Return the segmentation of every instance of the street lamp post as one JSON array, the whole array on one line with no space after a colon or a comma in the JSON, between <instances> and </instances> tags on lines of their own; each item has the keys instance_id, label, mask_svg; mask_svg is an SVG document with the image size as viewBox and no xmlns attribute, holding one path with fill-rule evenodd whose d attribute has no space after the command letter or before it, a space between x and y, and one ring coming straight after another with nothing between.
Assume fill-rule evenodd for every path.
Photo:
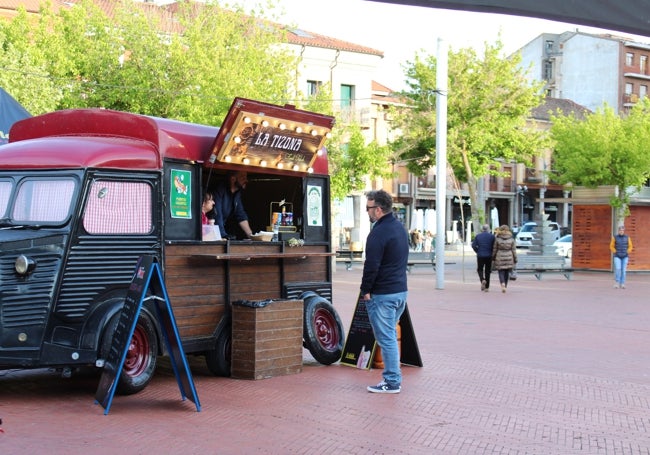
<instances>
[{"instance_id":1,"label":"street lamp post","mask_svg":"<svg viewBox=\"0 0 650 455\"><path fill-rule=\"evenodd\" d=\"M525 184L524 186L518 185L517 188L517 193L519 197L520 205L520 218L519 222L520 230L522 226L523 228L524 220L524 205L525 201L524 197L528 190L527 186Z\"/></svg>"}]
</instances>

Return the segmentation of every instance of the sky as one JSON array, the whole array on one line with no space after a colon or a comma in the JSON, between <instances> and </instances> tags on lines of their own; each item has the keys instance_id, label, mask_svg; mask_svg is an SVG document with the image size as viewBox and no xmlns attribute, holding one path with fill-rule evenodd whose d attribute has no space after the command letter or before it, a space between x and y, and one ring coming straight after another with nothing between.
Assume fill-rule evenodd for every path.
<instances>
[{"instance_id":1,"label":"sky","mask_svg":"<svg viewBox=\"0 0 650 455\"><path fill-rule=\"evenodd\" d=\"M485 43L494 44L500 35L507 55L524 46L542 33L559 33L576 29L588 33L602 33L607 31L590 27L523 17L458 11L388 4L365 0L271 0L276 7L271 10L276 13L271 18L280 23L297 26L302 29L383 51L384 55L376 80L394 90L404 89L404 72L402 65L407 61L412 60L417 52L423 52L429 55L436 55L439 38L454 50L471 47L481 51ZM260 4L260 0L231 0L231 2L242 5L246 11ZM609 31L618 36L624 36L650 44L650 38Z\"/></svg>"}]
</instances>

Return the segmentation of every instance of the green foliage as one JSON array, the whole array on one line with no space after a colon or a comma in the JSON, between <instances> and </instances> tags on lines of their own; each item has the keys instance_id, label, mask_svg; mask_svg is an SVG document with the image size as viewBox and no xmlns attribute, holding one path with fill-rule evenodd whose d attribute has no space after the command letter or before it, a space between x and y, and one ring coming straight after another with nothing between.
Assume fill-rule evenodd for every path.
<instances>
[{"instance_id":1,"label":"green foliage","mask_svg":"<svg viewBox=\"0 0 650 455\"><path fill-rule=\"evenodd\" d=\"M457 52L449 51L448 62L447 160L458 181L468 184L472 208L472 218L477 223L480 217L477 189L477 179L493 173L502 161L529 162L530 158L541 151L545 144L545 137L539 132L526 126L531 110L542 102L541 84L529 85L524 71L519 68L520 55L507 59L502 56L503 46L499 40L494 46L485 45L483 56L478 56L474 49L462 49ZM417 175L422 175L436 163L436 119L435 102L437 61L435 57L416 55L415 61L407 63L406 75L408 79L409 90L402 94L410 100L410 107L402 111L397 117L405 135L394 143L393 147L408 164L409 171Z\"/></svg>"},{"instance_id":2,"label":"green foliage","mask_svg":"<svg viewBox=\"0 0 650 455\"><path fill-rule=\"evenodd\" d=\"M32 58L40 76L39 86L49 80L58 89L57 96L46 97L55 103L50 109L90 107L102 107L219 126L235 96L252 98L282 105L297 69L297 58L276 44L282 41L281 32L256 17L220 7L213 3L199 6L190 2L181 2L174 17L158 14L163 10L144 6L131 0L121 0L115 4L110 18L90 0L83 0L73 8L62 8L57 15L46 8L41 12L38 24L32 26L23 16L1 26L0 30L7 38L0 60L12 49L23 59ZM26 103L27 108L37 113L30 104Z\"/></svg>"},{"instance_id":3,"label":"green foliage","mask_svg":"<svg viewBox=\"0 0 650 455\"><path fill-rule=\"evenodd\" d=\"M560 183L584 186L593 188L602 185L614 185L618 187L618 197L611 201L612 205L626 212L629 201L629 190L633 188L638 191L650 176L650 100L644 98L633 107L628 116L621 117L608 105L581 120L572 115L568 116L557 115L553 117L552 138L555 142L554 161L554 168L558 173L557 179Z\"/></svg>"},{"instance_id":4,"label":"green foliage","mask_svg":"<svg viewBox=\"0 0 650 455\"><path fill-rule=\"evenodd\" d=\"M346 126L336 128L332 138L328 142L327 148L330 161L331 189L333 199L342 199L352 192L363 190L366 185L366 178L385 177L392 177L392 170L386 165L390 160L392 152L389 146L380 146L374 141L367 145L359 124L351 124Z\"/></svg>"},{"instance_id":5,"label":"green foliage","mask_svg":"<svg viewBox=\"0 0 650 455\"><path fill-rule=\"evenodd\" d=\"M38 48L32 45L32 28L24 8L20 7L16 17L10 22L0 22L0 74L0 85L31 113L35 115L54 110L61 96L61 92L56 82L48 76L48 65L46 57Z\"/></svg>"}]
</instances>

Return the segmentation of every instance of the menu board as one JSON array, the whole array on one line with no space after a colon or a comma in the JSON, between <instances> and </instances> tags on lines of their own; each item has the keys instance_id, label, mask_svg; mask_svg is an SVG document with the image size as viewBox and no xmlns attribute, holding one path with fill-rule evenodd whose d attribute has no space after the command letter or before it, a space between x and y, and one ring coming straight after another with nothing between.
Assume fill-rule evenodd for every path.
<instances>
[{"instance_id":1,"label":"menu board","mask_svg":"<svg viewBox=\"0 0 650 455\"><path fill-rule=\"evenodd\" d=\"M370 369L372 360L376 349L376 343L373 331L367 313L365 302L361 296L360 296L356 305L351 324L343 351L342 357L340 363L362 369Z\"/></svg>"}]
</instances>

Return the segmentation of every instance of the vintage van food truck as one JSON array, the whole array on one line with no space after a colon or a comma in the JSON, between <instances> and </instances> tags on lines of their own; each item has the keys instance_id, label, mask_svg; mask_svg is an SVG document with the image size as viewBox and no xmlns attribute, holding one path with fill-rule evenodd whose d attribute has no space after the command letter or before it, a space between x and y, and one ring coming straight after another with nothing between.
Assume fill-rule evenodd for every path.
<instances>
[{"instance_id":1,"label":"vintage van food truck","mask_svg":"<svg viewBox=\"0 0 650 455\"><path fill-rule=\"evenodd\" d=\"M304 305L303 344L320 363L330 364L340 359L345 333L332 302L332 258L328 164L324 143L335 121L332 117L275 105L236 98L221 128L100 109L64 110L26 119L15 124L10 131L10 143L0 147L0 368L59 368L65 375L84 365L102 368L138 257L151 254L159 262L185 353L204 356L208 367L216 375L230 375L231 303L242 300L303 299ZM226 240L204 241L201 217L202 195L232 170L248 171L248 186L242 198L253 232L270 231L284 211L277 241ZM127 395L143 389L154 375L157 356L166 353L156 317L146 301L134 331L117 390Z\"/></svg>"}]
</instances>

